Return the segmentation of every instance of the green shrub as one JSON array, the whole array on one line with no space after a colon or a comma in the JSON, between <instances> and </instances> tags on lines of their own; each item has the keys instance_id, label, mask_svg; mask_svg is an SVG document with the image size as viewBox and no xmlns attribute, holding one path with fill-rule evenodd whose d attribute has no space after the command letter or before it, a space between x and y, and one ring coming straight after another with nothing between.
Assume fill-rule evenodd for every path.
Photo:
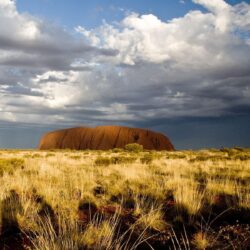
<instances>
[{"instance_id":1,"label":"green shrub","mask_svg":"<svg viewBox=\"0 0 250 250\"><path fill-rule=\"evenodd\" d=\"M133 143L125 145L125 150L130 152L134 152L137 153L143 151L143 146L139 144L135 143Z\"/></svg>"},{"instance_id":2,"label":"green shrub","mask_svg":"<svg viewBox=\"0 0 250 250\"><path fill-rule=\"evenodd\" d=\"M107 166L111 164L111 159L107 157L103 157L99 156L100 157L97 157L95 161L95 165L100 166Z\"/></svg>"}]
</instances>

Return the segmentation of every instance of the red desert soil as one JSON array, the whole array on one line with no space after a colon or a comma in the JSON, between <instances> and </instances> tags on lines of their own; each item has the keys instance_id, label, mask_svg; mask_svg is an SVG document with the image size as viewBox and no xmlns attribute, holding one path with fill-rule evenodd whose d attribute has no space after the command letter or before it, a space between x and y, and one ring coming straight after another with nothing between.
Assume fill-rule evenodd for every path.
<instances>
[{"instance_id":1,"label":"red desert soil","mask_svg":"<svg viewBox=\"0 0 250 250\"><path fill-rule=\"evenodd\" d=\"M93 128L83 127L73 128L61 130L50 132L44 135L41 140L39 145L39 149L75 149L80 150L87 149L100 150L104 150L116 148L124 148L125 145L131 143L137 143L143 145L144 149L153 150L174 150L174 146L166 136L160 133L154 132L146 129L134 128L115 126L100 126Z\"/></svg>"}]
</instances>

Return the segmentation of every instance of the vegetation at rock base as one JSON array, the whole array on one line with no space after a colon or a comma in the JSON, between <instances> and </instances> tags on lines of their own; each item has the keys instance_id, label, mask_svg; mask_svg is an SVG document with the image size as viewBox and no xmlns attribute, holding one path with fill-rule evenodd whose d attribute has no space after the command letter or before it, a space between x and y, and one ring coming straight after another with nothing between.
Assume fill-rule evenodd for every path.
<instances>
[{"instance_id":1,"label":"vegetation at rock base","mask_svg":"<svg viewBox=\"0 0 250 250\"><path fill-rule=\"evenodd\" d=\"M34 249L38 250L51 249L111 249L250 249L250 149L238 148L231 149L190 151L150 151L119 149L104 151L79 151L61 150L41 151L1 150L0 155L0 249Z\"/></svg>"},{"instance_id":2,"label":"vegetation at rock base","mask_svg":"<svg viewBox=\"0 0 250 250\"><path fill-rule=\"evenodd\" d=\"M126 146L124 147L126 151L130 152L134 152L137 153L143 151L143 146L139 144L135 143L131 143L131 144L124 145Z\"/></svg>"}]
</instances>

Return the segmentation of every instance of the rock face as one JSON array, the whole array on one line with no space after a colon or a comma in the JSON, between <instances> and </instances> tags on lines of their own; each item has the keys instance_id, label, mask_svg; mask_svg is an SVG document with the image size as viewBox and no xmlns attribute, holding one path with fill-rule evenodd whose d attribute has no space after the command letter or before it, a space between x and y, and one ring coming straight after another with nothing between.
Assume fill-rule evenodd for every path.
<instances>
[{"instance_id":1,"label":"rock face","mask_svg":"<svg viewBox=\"0 0 250 250\"><path fill-rule=\"evenodd\" d=\"M165 135L145 129L123 127L117 126L99 126L94 128L83 127L73 128L61 130L50 132L44 135L41 140L39 145L39 149L75 149L80 150L87 149L100 150L104 150L116 148L124 148L125 145L131 143L137 143L143 145L144 149L155 150L175 150L172 144L170 141Z\"/></svg>"}]
</instances>

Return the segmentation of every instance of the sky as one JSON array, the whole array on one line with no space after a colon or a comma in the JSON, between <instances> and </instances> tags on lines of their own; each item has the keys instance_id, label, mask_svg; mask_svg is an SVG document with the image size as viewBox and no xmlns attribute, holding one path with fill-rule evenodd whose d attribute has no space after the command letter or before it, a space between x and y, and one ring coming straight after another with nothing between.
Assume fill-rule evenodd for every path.
<instances>
[{"instance_id":1,"label":"sky","mask_svg":"<svg viewBox=\"0 0 250 250\"><path fill-rule=\"evenodd\" d=\"M81 126L118 125L147 128L164 133L170 138L177 149L190 149L232 147L237 146L250 147L250 1L230 0L123 0L70 0L0 0L0 148L34 148L38 145L40 137L46 132L56 129Z\"/></svg>"}]
</instances>

